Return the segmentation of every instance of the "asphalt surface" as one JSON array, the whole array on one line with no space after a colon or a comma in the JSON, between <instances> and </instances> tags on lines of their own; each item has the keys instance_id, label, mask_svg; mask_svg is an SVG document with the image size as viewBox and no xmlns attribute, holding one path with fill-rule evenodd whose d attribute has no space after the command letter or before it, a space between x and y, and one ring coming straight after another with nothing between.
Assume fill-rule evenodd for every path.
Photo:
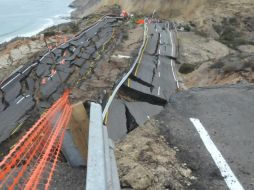
<instances>
[{"instance_id":1,"label":"asphalt surface","mask_svg":"<svg viewBox=\"0 0 254 190\"><path fill-rule=\"evenodd\" d=\"M124 90L127 95L134 94L135 97L139 96L139 98L133 98L133 101L121 100L118 99L114 100L109 110L106 122L109 132L109 136L114 140L118 140L124 137L129 132L138 126L142 125L152 117L158 114L163 110L163 106L167 103L171 95L175 93L177 89L176 81L174 77L174 72L173 65L175 64L176 54L176 36L172 26L168 23L154 23L148 24L147 38L145 42L145 47L135 68L123 86Z\"/></svg>"},{"instance_id":2,"label":"asphalt surface","mask_svg":"<svg viewBox=\"0 0 254 190\"><path fill-rule=\"evenodd\" d=\"M152 117L158 114L163 110L163 106L156 105L145 102L135 102L137 101L129 102L124 100L118 99L114 99L109 109L108 116L107 114L106 121L106 125L108 126L108 130L109 136L112 140L117 141L123 138L127 135L127 133L131 131L135 128L143 124Z\"/></svg>"},{"instance_id":3,"label":"asphalt surface","mask_svg":"<svg viewBox=\"0 0 254 190\"><path fill-rule=\"evenodd\" d=\"M134 128L143 124L149 119L150 115L155 117L160 123L159 127L163 136L167 139L169 146L174 147L177 152L177 157L181 162L186 163L196 177L191 185L188 189L212 189L217 190L232 189L237 190L246 189L250 190L254 189L254 161L254 155L253 151L254 143L253 138L254 130L253 126L254 120L253 114L254 110L254 86L248 85L237 85L217 87L192 89L187 91L176 93L177 85L177 80L174 71L174 66L177 54L176 47L176 35L166 23L148 25L148 39L146 43L145 49L139 62L132 74L126 82L123 88L125 94L133 99L132 101L125 98L121 100L117 99L118 104L111 107L109 111L109 117L107 125L114 140L118 140ZM114 136L116 130L120 130L121 136ZM159 103L158 99L164 100L164 104Z\"/></svg>"},{"instance_id":4,"label":"asphalt surface","mask_svg":"<svg viewBox=\"0 0 254 190\"><path fill-rule=\"evenodd\" d=\"M188 163L199 178L199 187L214 189L228 189L226 184L220 174L214 161L201 140L197 131L188 118L195 118L199 119L208 133L212 140L243 187L245 189L251 190L254 189L254 150L253 152L254 143L253 139L254 129L253 125L254 121L253 115L254 109L254 105L253 101L254 95L254 85L233 85L231 86L205 88L198 88L179 93L171 97L169 104L163 112L156 117L163 123L161 126L162 133L168 140L172 146L178 146L180 150L179 157L183 161Z\"/></svg>"},{"instance_id":5,"label":"asphalt surface","mask_svg":"<svg viewBox=\"0 0 254 190\"><path fill-rule=\"evenodd\" d=\"M107 124L109 124L108 131L109 136L112 140L116 141L124 137L127 133L127 122L126 109L123 101L118 99L114 99L109 110L109 113L107 117Z\"/></svg>"},{"instance_id":6,"label":"asphalt surface","mask_svg":"<svg viewBox=\"0 0 254 190\"><path fill-rule=\"evenodd\" d=\"M37 62L25 65L14 73L11 76L1 83L0 88L1 93L0 94L0 143L7 139L16 128L18 126L22 124L23 118L30 114L34 109L43 111L45 109L49 108L51 104L61 96L65 88L69 88L78 84L81 80L85 80L86 74L90 72L93 67L92 62L96 61L99 57L100 51L104 51L106 45L112 38L118 20L115 18L103 18L92 26L72 39L52 50L41 57ZM71 83L67 83L67 80L74 75L75 79Z\"/></svg>"},{"instance_id":7,"label":"asphalt surface","mask_svg":"<svg viewBox=\"0 0 254 190\"><path fill-rule=\"evenodd\" d=\"M168 23L153 23L148 25L148 37L144 52L141 60L138 64L129 80L125 84L127 87L155 97L155 98L163 99L166 103L171 95L176 92L176 82L172 68L175 63L177 49L176 48L176 36L174 31Z\"/></svg>"}]
</instances>

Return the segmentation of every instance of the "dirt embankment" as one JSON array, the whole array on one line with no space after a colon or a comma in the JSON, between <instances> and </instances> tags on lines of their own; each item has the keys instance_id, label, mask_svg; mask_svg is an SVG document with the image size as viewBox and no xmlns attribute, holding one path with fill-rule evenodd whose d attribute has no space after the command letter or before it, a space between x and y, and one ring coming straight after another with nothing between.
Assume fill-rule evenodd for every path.
<instances>
[{"instance_id":1,"label":"dirt embankment","mask_svg":"<svg viewBox=\"0 0 254 190\"><path fill-rule=\"evenodd\" d=\"M184 83L189 87L219 85L241 83L253 83L254 79L253 71L254 65L254 58L252 55L254 51L254 8L254 1L246 0L237 1L233 0L227 0L223 1L217 0L206 4L201 8L197 9L189 19L182 19L178 18L177 21L185 30L185 32L179 32L180 49L179 68Z\"/></svg>"},{"instance_id":2,"label":"dirt embankment","mask_svg":"<svg viewBox=\"0 0 254 190\"><path fill-rule=\"evenodd\" d=\"M70 4L70 8L71 7L76 9L71 13L71 17L75 19L76 18L81 18L88 15L93 13L94 11L100 7L100 0L75 0Z\"/></svg>"}]
</instances>

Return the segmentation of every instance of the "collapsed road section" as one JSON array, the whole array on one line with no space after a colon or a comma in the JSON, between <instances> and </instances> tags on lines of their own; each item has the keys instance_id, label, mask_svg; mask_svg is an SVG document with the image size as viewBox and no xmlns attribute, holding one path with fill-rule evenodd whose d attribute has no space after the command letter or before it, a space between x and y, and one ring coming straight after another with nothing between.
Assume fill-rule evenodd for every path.
<instances>
[{"instance_id":1,"label":"collapsed road section","mask_svg":"<svg viewBox=\"0 0 254 190\"><path fill-rule=\"evenodd\" d=\"M104 16L100 20L72 39L61 45L51 50L41 57L37 62L27 64L13 72L6 80L2 82L0 88L1 92L0 97L0 143L7 139L12 134L15 132L30 118L32 124L36 119L36 118L51 106L62 94L65 88L76 88L91 74L93 69L96 65L96 61L100 59L102 52L106 51L108 45L112 40L114 35L119 35L118 27L120 18L108 16Z\"/></svg>"},{"instance_id":2,"label":"collapsed road section","mask_svg":"<svg viewBox=\"0 0 254 190\"><path fill-rule=\"evenodd\" d=\"M145 36L144 47L142 48L137 60L135 67L121 88L117 98L113 100L111 105L105 118L106 125L109 126L109 137L114 140L118 140L125 136L129 132L138 126L141 125L152 116L156 115L162 111L164 105L168 102L170 95L176 92L177 88L179 87L175 72L175 61L177 56L176 39L176 34L174 30L174 24L166 23L153 23L147 24L147 32L145 32Z\"/></svg>"}]
</instances>

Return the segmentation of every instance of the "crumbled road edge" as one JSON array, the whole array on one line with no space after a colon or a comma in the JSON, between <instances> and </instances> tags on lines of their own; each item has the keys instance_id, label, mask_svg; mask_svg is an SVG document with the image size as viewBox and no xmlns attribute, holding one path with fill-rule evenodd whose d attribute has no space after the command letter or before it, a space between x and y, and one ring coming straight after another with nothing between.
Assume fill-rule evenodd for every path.
<instances>
[{"instance_id":1,"label":"crumbled road edge","mask_svg":"<svg viewBox=\"0 0 254 190\"><path fill-rule=\"evenodd\" d=\"M160 135L160 131L157 126L158 122L154 120L147 121L143 126L139 127L127 135L127 137L116 144L116 148L115 152L117 161L121 184L122 188L143 189L153 190L156 189L188 189L188 188L196 178L192 175L192 171L186 167L186 164L179 162L176 157L176 150L170 147L167 143L164 137Z\"/></svg>"}]
</instances>

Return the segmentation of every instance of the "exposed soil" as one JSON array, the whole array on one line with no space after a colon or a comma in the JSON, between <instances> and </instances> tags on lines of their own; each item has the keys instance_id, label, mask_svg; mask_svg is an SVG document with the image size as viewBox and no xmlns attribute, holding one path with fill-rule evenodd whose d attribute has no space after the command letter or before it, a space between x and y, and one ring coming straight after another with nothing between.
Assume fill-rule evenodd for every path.
<instances>
[{"instance_id":1,"label":"exposed soil","mask_svg":"<svg viewBox=\"0 0 254 190\"><path fill-rule=\"evenodd\" d=\"M186 86L191 87L253 82L254 78L252 68L236 69L239 65L234 66L233 70L226 73L224 67L213 67L220 62L226 65L228 54L234 54L237 58L240 52L252 53L254 24L253 19L248 15L253 15L254 5L253 0L218 0L210 2L206 0L178 1L171 0L167 1L133 1L123 2L124 8L137 14L151 14L155 8L163 18L175 18L179 25L188 26L189 30L196 33L183 33L179 35L182 47L180 53L179 68L184 64L188 64L191 68L184 74L180 74ZM222 179L215 167L207 174L201 162L195 162L199 159L198 155L180 152L181 148L188 148L188 145L183 143L182 147L178 148L182 141L177 131L178 122L181 122L176 113L172 113L167 109L158 119L163 121L150 120L143 126L133 131L123 140L117 144L116 153L122 188L129 189L205 189L213 180L216 186L209 189L215 189L222 186ZM140 47L143 31L141 27L125 26L119 38L115 39L116 47L109 43L107 51L89 76L83 81L79 88L74 89L71 97L73 101L100 100L105 94L110 94L115 83L129 67L136 55L136 50ZM0 80L4 79L15 69L29 61L35 60L46 50L44 42L39 37L15 40L1 48L0 55ZM50 46L62 42L95 21L104 14L109 12L110 7L103 7L95 1L85 1L77 0L71 5L79 8L71 15L76 21L46 30L43 32L55 32L48 39ZM85 173L85 168L71 168L65 163L61 163L53 179L52 189L84 189ZM175 130L172 134L166 124L170 118ZM100 11L88 16L86 15L99 7ZM119 55L130 56L130 59L116 57ZM6 150L13 145L7 142ZM93 8L86 12L86 8L92 6ZM56 33L61 33L61 38L57 37ZM102 1L107 4L113 1ZM128 33L128 37L124 37L124 33ZM171 118L168 117L167 113L171 113ZM240 30L230 30L236 27ZM196 172L201 168L202 172Z\"/></svg>"},{"instance_id":2,"label":"exposed soil","mask_svg":"<svg viewBox=\"0 0 254 190\"><path fill-rule=\"evenodd\" d=\"M115 152L118 165L121 182L122 189L160 189L187 189L195 182L196 178L192 173L190 169L183 163L178 161L176 157L176 152L177 150L169 146L164 137L160 135L160 131L158 127L159 123L155 120L151 120L142 126L141 126L133 131L123 140L119 142L116 146L116 150Z\"/></svg>"}]
</instances>

